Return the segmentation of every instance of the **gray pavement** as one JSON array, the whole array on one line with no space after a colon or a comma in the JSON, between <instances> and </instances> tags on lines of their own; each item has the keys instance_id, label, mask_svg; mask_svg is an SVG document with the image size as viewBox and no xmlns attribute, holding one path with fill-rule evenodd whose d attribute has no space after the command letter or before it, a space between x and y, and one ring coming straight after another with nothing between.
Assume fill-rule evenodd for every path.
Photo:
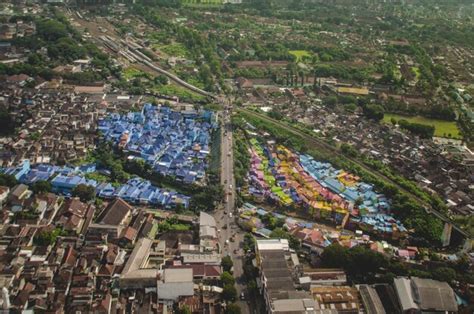
<instances>
[{"instance_id":1,"label":"gray pavement","mask_svg":"<svg viewBox=\"0 0 474 314\"><path fill-rule=\"evenodd\" d=\"M235 223L235 184L233 168L233 153L232 146L233 142L231 124L231 118L232 106L230 100L226 98L218 99L223 106L222 117L223 122L221 130L222 134L221 157L221 182L224 188L225 195L225 199L222 207L217 210L215 216L219 232L219 242L221 246L222 256L230 255L233 261L234 266L233 273L236 280L236 287L239 298L242 291L245 291L245 286L242 282L243 267L243 254L242 249L244 233ZM237 303L240 306L242 313L251 313L248 303L239 299Z\"/></svg>"}]
</instances>

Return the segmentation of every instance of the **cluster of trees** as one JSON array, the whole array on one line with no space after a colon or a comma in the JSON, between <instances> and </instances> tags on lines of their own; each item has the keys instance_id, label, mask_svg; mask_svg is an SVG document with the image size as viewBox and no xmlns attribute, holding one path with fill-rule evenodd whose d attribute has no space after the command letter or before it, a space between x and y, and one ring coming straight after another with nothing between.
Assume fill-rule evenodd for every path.
<instances>
[{"instance_id":1,"label":"cluster of trees","mask_svg":"<svg viewBox=\"0 0 474 314\"><path fill-rule=\"evenodd\" d=\"M28 55L28 62L11 65L0 65L0 74L6 74L10 75L23 73L33 76L40 76L46 80L50 80L56 75L52 70L53 67L61 64L67 64L74 60L84 58L88 56L92 58L92 65L97 69L94 72L90 71L65 75L65 79L77 84L91 83L109 76L112 74L117 76L119 69L113 65L107 54L104 53L93 44L88 42L84 42L80 34L70 24L66 17L57 11L53 10L54 18L44 19L35 19L36 27L36 34L32 36L12 39L12 44L30 49L33 52ZM44 47L47 48L47 56L36 51Z\"/></svg>"},{"instance_id":2,"label":"cluster of trees","mask_svg":"<svg viewBox=\"0 0 474 314\"><path fill-rule=\"evenodd\" d=\"M167 218L158 224L158 230L160 233L164 233L172 230L175 231L185 231L190 229L189 225L179 223L178 219L176 216L172 216Z\"/></svg>"},{"instance_id":3,"label":"cluster of trees","mask_svg":"<svg viewBox=\"0 0 474 314\"><path fill-rule=\"evenodd\" d=\"M234 154L234 174L237 186L243 186L245 183L245 179L247 175L249 169L250 163L250 156L248 150L248 146L245 139L243 133L238 132L234 138L234 148L233 152ZM234 127L238 125L235 125L236 120L233 120Z\"/></svg>"},{"instance_id":4,"label":"cluster of trees","mask_svg":"<svg viewBox=\"0 0 474 314\"><path fill-rule=\"evenodd\" d=\"M397 101L392 98L390 98L383 104L387 112L394 113L411 116L419 115L431 118L449 121L453 121L456 119L456 115L455 108L449 105L433 104L422 107L416 106L411 106L401 102Z\"/></svg>"},{"instance_id":5,"label":"cluster of trees","mask_svg":"<svg viewBox=\"0 0 474 314\"><path fill-rule=\"evenodd\" d=\"M51 182L43 180L38 180L40 181L36 181L31 187L31 189L35 194L39 194L51 192L52 188Z\"/></svg>"},{"instance_id":6,"label":"cluster of trees","mask_svg":"<svg viewBox=\"0 0 474 314\"><path fill-rule=\"evenodd\" d=\"M56 241L59 236L66 236L68 233L62 229L58 227L50 231L44 230L36 234L33 240L34 244L40 246L44 246L53 245Z\"/></svg>"},{"instance_id":7,"label":"cluster of trees","mask_svg":"<svg viewBox=\"0 0 474 314\"><path fill-rule=\"evenodd\" d=\"M97 146L95 150L92 155L96 162L98 166L106 169L110 170L111 174L110 176L113 182L123 183L129 179L129 175L125 170L124 172L123 157L118 150L116 151L112 143L108 142L101 141Z\"/></svg>"},{"instance_id":8,"label":"cluster of trees","mask_svg":"<svg viewBox=\"0 0 474 314\"><path fill-rule=\"evenodd\" d=\"M381 105L375 104L367 104L362 107L364 115L368 118L377 121L381 121L384 117L384 109Z\"/></svg>"},{"instance_id":9,"label":"cluster of trees","mask_svg":"<svg viewBox=\"0 0 474 314\"><path fill-rule=\"evenodd\" d=\"M167 17L161 16L157 10L152 9L152 5L156 5L156 2L163 2L160 0L158 1L143 1L143 4L135 5L134 8L135 13L142 16L147 22L160 28L160 30L170 36L174 37L177 41L185 46L190 55L196 62L200 69L200 73L199 78L203 84L205 89L211 92L215 90L216 82L223 86L222 75L222 70L220 60L217 54L217 48L215 40L212 36L207 37L196 30L187 27L183 25L172 23Z\"/></svg>"},{"instance_id":10,"label":"cluster of trees","mask_svg":"<svg viewBox=\"0 0 474 314\"><path fill-rule=\"evenodd\" d=\"M468 274L469 264L466 258L462 257L457 263L450 263L438 261L432 265L427 265L422 268L418 267L411 267L410 264L406 264L394 259L390 259L380 253L371 250L364 246L358 246L351 248L342 247L338 244L332 244L324 250L321 256L321 260L324 267L343 268L354 283L368 283L381 282L392 283L394 277L401 276L414 276L433 279L446 282L452 284L455 280L459 280L463 282L473 282L474 278L472 274ZM437 260L436 254L431 254L430 260Z\"/></svg>"},{"instance_id":11,"label":"cluster of trees","mask_svg":"<svg viewBox=\"0 0 474 314\"><path fill-rule=\"evenodd\" d=\"M434 134L435 130L435 127L413 122L410 122L404 119L400 119L398 122L399 126L403 129L407 130L414 134L419 136L422 138L432 138Z\"/></svg>"},{"instance_id":12,"label":"cluster of trees","mask_svg":"<svg viewBox=\"0 0 474 314\"><path fill-rule=\"evenodd\" d=\"M5 173L0 173L0 185L2 186L6 186L10 188L14 187L18 182L16 178L12 175L4 174Z\"/></svg>"},{"instance_id":13,"label":"cluster of trees","mask_svg":"<svg viewBox=\"0 0 474 314\"><path fill-rule=\"evenodd\" d=\"M319 77L329 77L331 76L342 79L347 79L359 81L365 81L369 79L370 70L352 67L348 67L343 65L337 64L319 64L314 67L315 74Z\"/></svg>"}]
</instances>

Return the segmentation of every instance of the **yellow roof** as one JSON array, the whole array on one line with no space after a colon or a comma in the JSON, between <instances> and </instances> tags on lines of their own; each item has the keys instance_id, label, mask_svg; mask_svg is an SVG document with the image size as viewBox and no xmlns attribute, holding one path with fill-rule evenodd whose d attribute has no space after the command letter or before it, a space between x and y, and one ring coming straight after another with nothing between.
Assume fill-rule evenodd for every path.
<instances>
[{"instance_id":1,"label":"yellow roof","mask_svg":"<svg viewBox=\"0 0 474 314\"><path fill-rule=\"evenodd\" d=\"M336 90L340 93L343 93L361 95L367 95L369 94L369 90L366 88L362 88L344 87L340 87Z\"/></svg>"}]
</instances>

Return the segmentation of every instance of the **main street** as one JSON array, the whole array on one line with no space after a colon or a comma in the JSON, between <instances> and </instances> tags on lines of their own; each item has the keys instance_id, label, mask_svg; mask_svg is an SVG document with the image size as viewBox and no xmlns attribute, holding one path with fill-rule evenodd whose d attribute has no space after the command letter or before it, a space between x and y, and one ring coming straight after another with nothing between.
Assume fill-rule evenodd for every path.
<instances>
[{"instance_id":1,"label":"main street","mask_svg":"<svg viewBox=\"0 0 474 314\"><path fill-rule=\"evenodd\" d=\"M232 107L230 100L226 98L221 98L220 102L223 106L222 117L221 140L221 183L224 188L225 193L223 206L216 213L217 226L219 230L219 241L221 248L222 256L228 255L232 258L233 264L233 273L236 280L236 287L239 299L236 303L240 306L242 313L251 313L248 303L240 299L241 293L245 291L245 286L242 279L243 270L242 265L243 260L242 245L244 234L235 223L234 208L235 210L235 184L233 168L233 154L232 145L233 143L231 121Z\"/></svg>"}]
</instances>

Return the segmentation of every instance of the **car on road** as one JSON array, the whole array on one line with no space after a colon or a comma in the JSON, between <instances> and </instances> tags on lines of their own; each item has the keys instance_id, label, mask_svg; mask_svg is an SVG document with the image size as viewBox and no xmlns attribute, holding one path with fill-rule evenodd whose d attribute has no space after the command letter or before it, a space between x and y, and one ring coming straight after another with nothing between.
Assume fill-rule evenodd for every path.
<instances>
[{"instance_id":1,"label":"car on road","mask_svg":"<svg viewBox=\"0 0 474 314\"><path fill-rule=\"evenodd\" d=\"M226 240L225 243L227 246L229 244L229 240Z\"/></svg>"},{"instance_id":2,"label":"car on road","mask_svg":"<svg viewBox=\"0 0 474 314\"><path fill-rule=\"evenodd\" d=\"M229 158L231 155L231 153L229 151L227 155Z\"/></svg>"},{"instance_id":3,"label":"car on road","mask_svg":"<svg viewBox=\"0 0 474 314\"><path fill-rule=\"evenodd\" d=\"M245 300L245 293L243 292L241 292L240 297L241 300Z\"/></svg>"},{"instance_id":4,"label":"car on road","mask_svg":"<svg viewBox=\"0 0 474 314\"><path fill-rule=\"evenodd\" d=\"M231 213L229 213L229 217L232 218L233 216L233 214Z\"/></svg>"}]
</instances>

